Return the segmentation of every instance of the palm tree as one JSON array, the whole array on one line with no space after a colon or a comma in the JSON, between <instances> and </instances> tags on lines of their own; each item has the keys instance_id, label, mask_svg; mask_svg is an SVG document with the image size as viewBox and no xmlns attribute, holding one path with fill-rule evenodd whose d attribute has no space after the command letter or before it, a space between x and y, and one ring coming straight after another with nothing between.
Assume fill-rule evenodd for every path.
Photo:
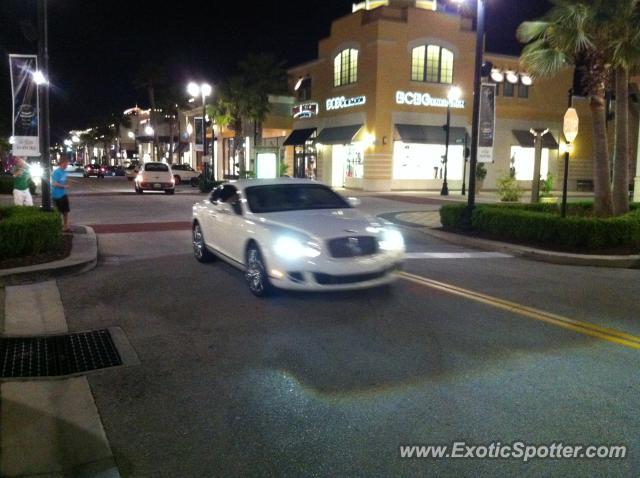
<instances>
[{"instance_id":1,"label":"palm tree","mask_svg":"<svg viewBox=\"0 0 640 478\"><path fill-rule=\"evenodd\" d=\"M612 194L614 214L623 214L629 211L629 164L630 160L628 120L629 116L629 73L640 65L640 9L638 0L617 0L611 3L611 10L608 15L611 20L611 55L612 63L615 69L615 95L616 101L615 124L615 139L613 173L613 190Z\"/></svg>"},{"instance_id":2,"label":"palm tree","mask_svg":"<svg viewBox=\"0 0 640 478\"><path fill-rule=\"evenodd\" d=\"M610 51L610 18L609 13L611 0L596 0L585 2L566 0L553 0L553 7L542 20L524 22L518 27L517 35L521 42L528 43L521 54L521 61L535 76L549 77L570 66L582 66L585 71L584 80L592 116L593 134L594 210L597 216L610 216L613 212L608 148L606 136L605 97L606 88L611 76L611 62L607 56Z\"/></svg>"},{"instance_id":3,"label":"palm tree","mask_svg":"<svg viewBox=\"0 0 640 478\"><path fill-rule=\"evenodd\" d=\"M109 127L113 129L114 136L116 143L117 153L119 156L121 147L120 141L122 128L131 128L131 119L127 116L123 114L119 113L112 113L109 117L107 122Z\"/></svg>"},{"instance_id":4,"label":"palm tree","mask_svg":"<svg viewBox=\"0 0 640 478\"><path fill-rule=\"evenodd\" d=\"M158 134L156 122L157 115L156 106L156 99L155 94L156 88L164 83L166 79L164 68L155 63L148 63L143 65L138 72L134 81L134 86L137 88L146 89L148 96L151 110L150 115L150 120L154 133L154 138L153 159L156 160L156 157L158 145Z\"/></svg>"},{"instance_id":5,"label":"palm tree","mask_svg":"<svg viewBox=\"0 0 640 478\"><path fill-rule=\"evenodd\" d=\"M250 55L238 64L238 74L229 78L221 85L219 97L214 101L212 109L212 117L224 120L229 128L233 129L235 133L233 155L239 160L239 172L241 178L247 176L244 154L243 140L247 123L254 122L254 141L259 141L258 133L261 129L261 124L270 110L268 95L281 93L286 91L286 72L281 62L277 62L271 54L261 54L259 55Z\"/></svg>"}]
</instances>

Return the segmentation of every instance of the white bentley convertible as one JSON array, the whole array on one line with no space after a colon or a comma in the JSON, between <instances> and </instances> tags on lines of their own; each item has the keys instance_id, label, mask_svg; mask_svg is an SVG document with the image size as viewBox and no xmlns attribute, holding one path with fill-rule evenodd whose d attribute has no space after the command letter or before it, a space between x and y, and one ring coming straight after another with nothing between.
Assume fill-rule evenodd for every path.
<instances>
[{"instance_id":1,"label":"white bentley convertible","mask_svg":"<svg viewBox=\"0 0 640 478\"><path fill-rule=\"evenodd\" d=\"M206 262L218 257L243 270L251 292L258 296L267 295L272 287L302 290L339 290L365 288L386 285L395 279L394 272L401 267L405 247L402 235L389 224L375 218L365 216L353 207L352 203L321 183L308 180L283 178L274 180L244 180L223 184L214 189L209 198L193 205L192 233L194 254L198 261Z\"/></svg>"}]
</instances>

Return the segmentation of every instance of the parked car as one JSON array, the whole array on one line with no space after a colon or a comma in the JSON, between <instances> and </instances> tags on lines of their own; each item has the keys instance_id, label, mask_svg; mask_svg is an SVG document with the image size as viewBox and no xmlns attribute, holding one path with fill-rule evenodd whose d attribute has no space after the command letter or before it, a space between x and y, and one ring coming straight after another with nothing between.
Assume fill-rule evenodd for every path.
<instances>
[{"instance_id":1,"label":"parked car","mask_svg":"<svg viewBox=\"0 0 640 478\"><path fill-rule=\"evenodd\" d=\"M188 182L194 187L198 185L201 173L193 169L190 165L186 164L172 164L171 167L177 185L183 182Z\"/></svg>"},{"instance_id":2,"label":"parked car","mask_svg":"<svg viewBox=\"0 0 640 478\"><path fill-rule=\"evenodd\" d=\"M171 168L167 164L158 162L148 162L141 165L134 182L135 192L141 194L146 190L160 191L162 190L167 194L174 194L175 190L175 182Z\"/></svg>"},{"instance_id":3,"label":"parked car","mask_svg":"<svg viewBox=\"0 0 640 478\"><path fill-rule=\"evenodd\" d=\"M125 175L129 181L133 181L137 175L139 170L141 166L141 164L139 160L132 160L125 168Z\"/></svg>"},{"instance_id":4,"label":"parked car","mask_svg":"<svg viewBox=\"0 0 640 478\"><path fill-rule=\"evenodd\" d=\"M121 166L107 166L107 169L106 174L110 176L125 176L125 171L123 167Z\"/></svg>"},{"instance_id":5,"label":"parked car","mask_svg":"<svg viewBox=\"0 0 640 478\"><path fill-rule=\"evenodd\" d=\"M307 290L341 290L383 286L395 280L397 271L402 265L405 247L402 234L390 224L374 217L366 216L354 208L358 200L347 200L326 186L311 180L281 178L272 180L242 180L232 183L224 183L213 190L209 199L194 204L192 212L192 234L194 255L199 262L206 262L218 257L243 270L249 289L257 296L267 295L272 288Z\"/></svg>"},{"instance_id":6,"label":"parked car","mask_svg":"<svg viewBox=\"0 0 640 478\"><path fill-rule=\"evenodd\" d=\"M107 170L106 166L95 164L87 164L84 169L84 177L86 178L92 176L96 176L99 178L104 178Z\"/></svg>"},{"instance_id":7,"label":"parked car","mask_svg":"<svg viewBox=\"0 0 640 478\"><path fill-rule=\"evenodd\" d=\"M75 173L79 172L84 174L84 168L82 164L76 163L69 163L65 169L67 172L71 173Z\"/></svg>"}]
</instances>

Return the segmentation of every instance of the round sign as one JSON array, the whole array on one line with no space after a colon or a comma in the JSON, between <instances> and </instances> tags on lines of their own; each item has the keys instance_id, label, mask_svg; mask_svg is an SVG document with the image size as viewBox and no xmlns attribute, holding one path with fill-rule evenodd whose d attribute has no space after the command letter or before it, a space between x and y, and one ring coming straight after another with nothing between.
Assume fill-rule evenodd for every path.
<instances>
[{"instance_id":1,"label":"round sign","mask_svg":"<svg viewBox=\"0 0 640 478\"><path fill-rule=\"evenodd\" d=\"M574 108L569 108L566 112L564 118L563 128L563 132L567 142L572 143L576 139L578 132L579 124L579 120L577 112Z\"/></svg>"}]
</instances>

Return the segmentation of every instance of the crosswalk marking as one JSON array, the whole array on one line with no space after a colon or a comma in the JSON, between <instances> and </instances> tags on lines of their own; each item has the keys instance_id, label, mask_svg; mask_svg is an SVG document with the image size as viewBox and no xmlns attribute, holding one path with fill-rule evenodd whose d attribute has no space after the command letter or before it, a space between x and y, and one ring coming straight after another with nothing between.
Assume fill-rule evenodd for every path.
<instances>
[{"instance_id":1,"label":"crosswalk marking","mask_svg":"<svg viewBox=\"0 0 640 478\"><path fill-rule=\"evenodd\" d=\"M512 258L513 256L506 254L495 252L458 252L454 253L434 252L407 252L404 257L406 259L474 259L497 258Z\"/></svg>"}]
</instances>

